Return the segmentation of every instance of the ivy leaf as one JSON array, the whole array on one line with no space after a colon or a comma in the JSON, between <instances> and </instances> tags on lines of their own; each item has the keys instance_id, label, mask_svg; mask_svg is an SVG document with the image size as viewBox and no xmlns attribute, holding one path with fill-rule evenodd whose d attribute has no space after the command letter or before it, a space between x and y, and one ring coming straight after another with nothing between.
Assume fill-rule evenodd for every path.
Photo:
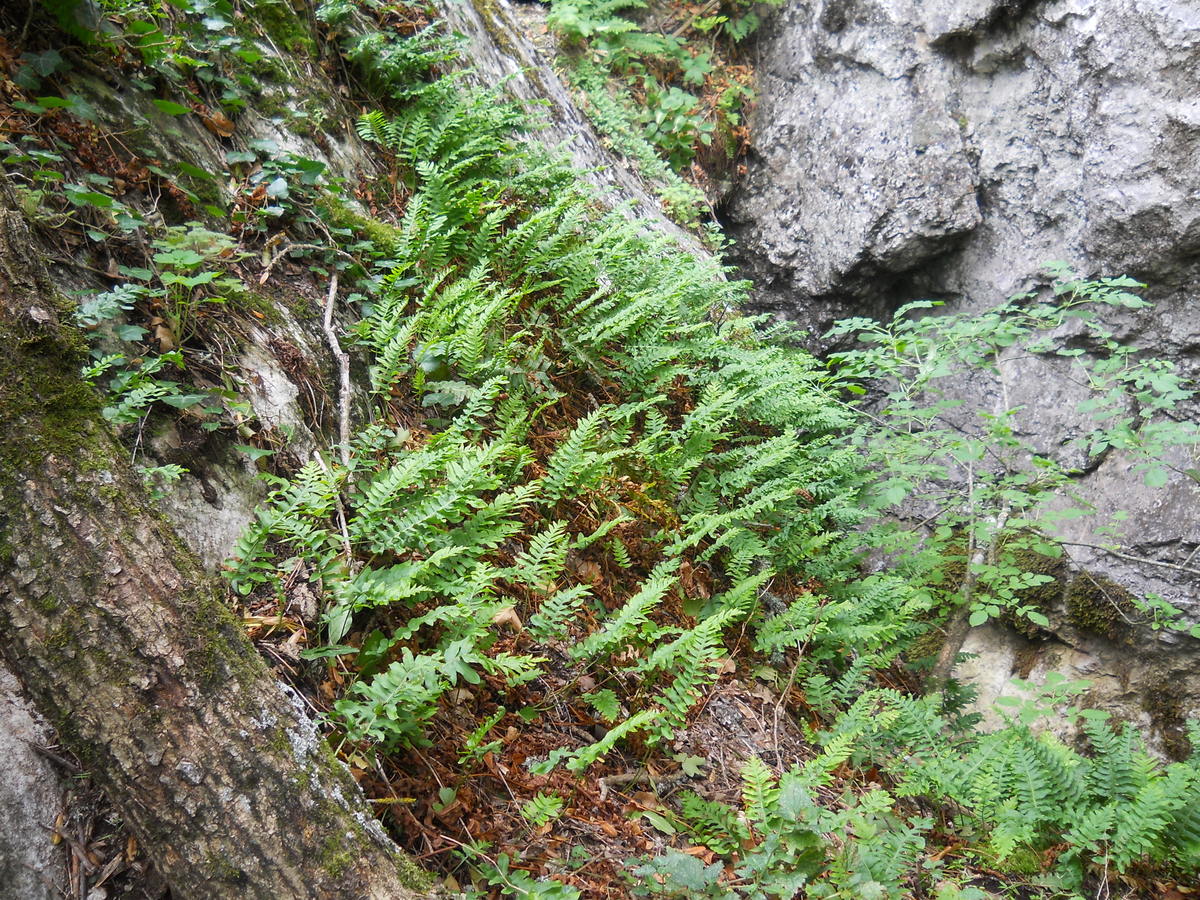
<instances>
[{"instance_id":1,"label":"ivy leaf","mask_svg":"<svg viewBox=\"0 0 1200 900\"><path fill-rule=\"evenodd\" d=\"M982 609L974 611L970 616L969 623L972 627L977 627L987 622L989 616L987 611Z\"/></svg>"},{"instance_id":2,"label":"ivy leaf","mask_svg":"<svg viewBox=\"0 0 1200 900\"><path fill-rule=\"evenodd\" d=\"M38 53L23 54L22 59L28 63L33 70L43 77L49 76L68 67L64 59L58 51L53 49Z\"/></svg>"},{"instance_id":3,"label":"ivy leaf","mask_svg":"<svg viewBox=\"0 0 1200 900\"><path fill-rule=\"evenodd\" d=\"M281 177L277 177L266 187L266 196L273 199L286 199L289 195L289 187L285 178Z\"/></svg>"},{"instance_id":4,"label":"ivy leaf","mask_svg":"<svg viewBox=\"0 0 1200 900\"><path fill-rule=\"evenodd\" d=\"M207 399L207 394L187 394L181 393L166 396L162 398L163 402L175 408L184 409L192 406Z\"/></svg>"},{"instance_id":5,"label":"ivy leaf","mask_svg":"<svg viewBox=\"0 0 1200 900\"><path fill-rule=\"evenodd\" d=\"M181 104L171 101L159 99L154 99L152 102L160 111L168 115L175 116L184 115L193 112L190 108Z\"/></svg>"},{"instance_id":6,"label":"ivy leaf","mask_svg":"<svg viewBox=\"0 0 1200 900\"><path fill-rule=\"evenodd\" d=\"M1147 487L1154 488L1160 488L1167 484L1169 477L1168 471L1164 467L1157 466L1148 470L1144 477L1144 483Z\"/></svg>"}]
</instances>

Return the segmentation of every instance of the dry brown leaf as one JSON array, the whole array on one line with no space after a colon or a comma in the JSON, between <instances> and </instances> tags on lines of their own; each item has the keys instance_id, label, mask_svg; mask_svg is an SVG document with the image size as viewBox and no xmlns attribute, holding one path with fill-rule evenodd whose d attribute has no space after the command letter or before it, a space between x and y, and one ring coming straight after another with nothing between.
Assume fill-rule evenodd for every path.
<instances>
[{"instance_id":1,"label":"dry brown leaf","mask_svg":"<svg viewBox=\"0 0 1200 900\"><path fill-rule=\"evenodd\" d=\"M159 352L164 353L174 349L177 345L177 340L171 328L161 316L155 316L148 320L153 329L154 339L158 342Z\"/></svg>"},{"instance_id":2,"label":"dry brown leaf","mask_svg":"<svg viewBox=\"0 0 1200 900\"><path fill-rule=\"evenodd\" d=\"M585 560L578 565L577 570L578 577L582 580L595 584L602 581L602 572L598 564L593 561Z\"/></svg>"},{"instance_id":3,"label":"dry brown leaf","mask_svg":"<svg viewBox=\"0 0 1200 900\"><path fill-rule=\"evenodd\" d=\"M513 632L520 633L523 629L523 625L520 618L515 611L513 607L509 606L498 611L492 618L492 623L498 626L510 628Z\"/></svg>"},{"instance_id":4,"label":"dry brown leaf","mask_svg":"<svg viewBox=\"0 0 1200 900\"><path fill-rule=\"evenodd\" d=\"M209 115L201 114L201 119L206 128L211 132L221 137L226 138L231 137L235 131L234 123L222 112L218 110Z\"/></svg>"}]
</instances>

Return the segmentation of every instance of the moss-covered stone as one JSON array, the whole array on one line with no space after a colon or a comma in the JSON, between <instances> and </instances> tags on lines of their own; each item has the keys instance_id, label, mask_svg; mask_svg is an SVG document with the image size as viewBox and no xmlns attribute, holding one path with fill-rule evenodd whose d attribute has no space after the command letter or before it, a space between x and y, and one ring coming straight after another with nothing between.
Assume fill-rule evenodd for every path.
<instances>
[{"instance_id":1,"label":"moss-covered stone","mask_svg":"<svg viewBox=\"0 0 1200 900\"><path fill-rule=\"evenodd\" d=\"M400 230L375 218L362 215L356 212L340 198L327 194L320 199L319 206L322 214L333 227L351 229L363 239L373 242L379 250L389 252L398 245L400 238Z\"/></svg>"},{"instance_id":2,"label":"moss-covered stone","mask_svg":"<svg viewBox=\"0 0 1200 900\"><path fill-rule=\"evenodd\" d=\"M321 866L328 874L335 878L341 877L353 863L354 855L351 848L347 846L340 835L335 834L326 839L321 858Z\"/></svg>"},{"instance_id":3,"label":"moss-covered stone","mask_svg":"<svg viewBox=\"0 0 1200 900\"><path fill-rule=\"evenodd\" d=\"M275 44L278 49L296 55L306 56L311 58L317 56L317 47L312 25L305 15L298 11L289 0L258 0L254 5L253 23Z\"/></svg>"},{"instance_id":4,"label":"moss-covered stone","mask_svg":"<svg viewBox=\"0 0 1200 900\"><path fill-rule=\"evenodd\" d=\"M56 323L42 328L30 328L6 317L0 320L0 339L6 348L0 359L0 445L3 452L0 465L19 468L31 458L49 452L88 456L95 439L92 424L99 411L99 401L94 391L79 376L79 371L86 359L86 349L78 333Z\"/></svg>"},{"instance_id":5,"label":"moss-covered stone","mask_svg":"<svg viewBox=\"0 0 1200 900\"><path fill-rule=\"evenodd\" d=\"M1018 591L1017 602L1022 606L1029 606L1041 614L1048 617L1061 607L1065 593L1072 577L1069 564L1063 556L1052 556L1027 547L1027 535L1017 535L1008 546L1000 548L1003 561L1021 571L1045 577L1051 580ZM1043 628L1022 615L1006 612L1004 619L1005 623L1030 640L1044 639L1048 634Z\"/></svg>"},{"instance_id":6,"label":"moss-covered stone","mask_svg":"<svg viewBox=\"0 0 1200 900\"><path fill-rule=\"evenodd\" d=\"M1138 612L1131 593L1120 585L1106 577L1085 572L1072 579L1065 598L1068 620L1076 627L1114 641L1131 641L1134 634L1134 627L1131 623L1136 620Z\"/></svg>"}]
</instances>

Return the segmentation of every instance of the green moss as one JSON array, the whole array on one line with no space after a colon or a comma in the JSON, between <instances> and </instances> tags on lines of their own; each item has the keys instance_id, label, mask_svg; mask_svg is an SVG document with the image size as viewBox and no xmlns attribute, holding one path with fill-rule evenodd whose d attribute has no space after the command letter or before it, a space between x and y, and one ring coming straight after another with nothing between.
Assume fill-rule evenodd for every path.
<instances>
[{"instance_id":1,"label":"green moss","mask_svg":"<svg viewBox=\"0 0 1200 900\"><path fill-rule=\"evenodd\" d=\"M519 58L520 54L511 41L509 34L500 17L496 0L473 0L473 4L493 41L506 55L515 58Z\"/></svg>"},{"instance_id":2,"label":"green moss","mask_svg":"<svg viewBox=\"0 0 1200 900\"><path fill-rule=\"evenodd\" d=\"M1066 604L1069 621L1076 627L1114 641L1131 641L1134 630L1129 621L1137 615L1137 609L1132 600L1132 594L1119 584L1103 576L1081 573L1072 580L1066 595Z\"/></svg>"},{"instance_id":3,"label":"green moss","mask_svg":"<svg viewBox=\"0 0 1200 900\"><path fill-rule=\"evenodd\" d=\"M1064 557L1045 554L1022 545L1026 536L1020 535L1015 538L1012 549L1002 548L1001 553L1005 561L1021 571L1048 577L1049 581L1022 590L1017 593L1017 602L1023 606L1031 606L1038 612L1047 616L1061 607L1064 595L1072 577L1069 565ZM1003 618L1006 624L1027 638L1032 640L1046 637L1046 631L1025 617L1006 612Z\"/></svg>"},{"instance_id":4,"label":"green moss","mask_svg":"<svg viewBox=\"0 0 1200 900\"><path fill-rule=\"evenodd\" d=\"M0 355L0 471L16 476L27 470L33 461L50 454L73 457L92 470L103 468L103 454L97 451L98 433L94 426L100 407L100 401L93 389L80 378L79 371L87 358L84 342L78 331L56 323L38 324L16 322L6 317L0 320L0 338L7 351ZM66 310L56 310L60 318L66 315Z\"/></svg>"},{"instance_id":5,"label":"green moss","mask_svg":"<svg viewBox=\"0 0 1200 900\"><path fill-rule=\"evenodd\" d=\"M398 245L400 238L400 230L377 219L359 214L341 199L332 195L326 194L319 200L319 208L322 214L331 225L337 228L349 228L356 232L362 239L372 241L380 251L389 252Z\"/></svg>"},{"instance_id":6,"label":"green moss","mask_svg":"<svg viewBox=\"0 0 1200 900\"><path fill-rule=\"evenodd\" d=\"M255 0L252 19L280 50L285 50L292 54L315 58L317 54L317 47L311 23L301 16L288 0Z\"/></svg>"},{"instance_id":7,"label":"green moss","mask_svg":"<svg viewBox=\"0 0 1200 900\"><path fill-rule=\"evenodd\" d=\"M1014 851L997 864L1007 873L1024 876L1033 876L1042 873L1046 867L1042 855L1036 850L1026 847L1017 847Z\"/></svg>"},{"instance_id":8,"label":"green moss","mask_svg":"<svg viewBox=\"0 0 1200 900\"><path fill-rule=\"evenodd\" d=\"M429 891L432 885L431 875L422 869L408 856L395 855L397 875L403 885L417 892L424 892Z\"/></svg>"},{"instance_id":9,"label":"green moss","mask_svg":"<svg viewBox=\"0 0 1200 900\"><path fill-rule=\"evenodd\" d=\"M332 877L339 878L348 870L353 863L355 856L351 849L344 844L340 834L330 835L323 846L321 856L321 867Z\"/></svg>"},{"instance_id":10,"label":"green moss","mask_svg":"<svg viewBox=\"0 0 1200 900\"><path fill-rule=\"evenodd\" d=\"M204 859L204 867L209 879L212 884L229 885L241 884L246 882L246 874L227 860L209 853Z\"/></svg>"},{"instance_id":11,"label":"green moss","mask_svg":"<svg viewBox=\"0 0 1200 900\"><path fill-rule=\"evenodd\" d=\"M271 750L278 755L284 756L290 753L291 749L291 743L286 730L281 725L275 728L269 744Z\"/></svg>"},{"instance_id":12,"label":"green moss","mask_svg":"<svg viewBox=\"0 0 1200 900\"><path fill-rule=\"evenodd\" d=\"M33 604L36 609L44 614L49 615L58 611L61 605L58 599L50 593L33 598Z\"/></svg>"},{"instance_id":13,"label":"green moss","mask_svg":"<svg viewBox=\"0 0 1200 900\"><path fill-rule=\"evenodd\" d=\"M47 649L51 651L60 651L70 646L74 638L73 630L64 622L53 629L46 637L44 644Z\"/></svg>"}]
</instances>

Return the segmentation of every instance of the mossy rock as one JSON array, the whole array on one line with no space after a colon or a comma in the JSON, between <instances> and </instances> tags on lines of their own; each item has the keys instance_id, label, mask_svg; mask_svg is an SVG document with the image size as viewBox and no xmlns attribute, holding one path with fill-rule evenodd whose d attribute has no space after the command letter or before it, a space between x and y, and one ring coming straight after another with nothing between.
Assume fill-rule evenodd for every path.
<instances>
[{"instance_id":1,"label":"mossy rock","mask_svg":"<svg viewBox=\"0 0 1200 900\"><path fill-rule=\"evenodd\" d=\"M317 47L312 25L302 12L298 11L290 0L255 0L252 18L254 22L276 45L278 49L295 55L313 58L317 56Z\"/></svg>"},{"instance_id":2,"label":"mossy rock","mask_svg":"<svg viewBox=\"0 0 1200 900\"><path fill-rule=\"evenodd\" d=\"M1065 598L1068 621L1074 626L1084 631L1099 635L1113 641L1132 642L1135 629L1132 623L1139 612L1131 594L1126 588L1106 577L1085 572L1077 575L1070 583Z\"/></svg>"},{"instance_id":3,"label":"mossy rock","mask_svg":"<svg viewBox=\"0 0 1200 900\"><path fill-rule=\"evenodd\" d=\"M1038 612L1048 617L1061 607L1072 580L1072 575L1069 564L1063 556L1052 556L1025 546L1019 546L1008 551L1009 561L1021 571L1047 577L1052 580L1022 590L1017 594L1020 605L1031 606ZM1042 640L1049 636L1047 630L1025 617L1006 612L1002 618L1007 625L1030 640Z\"/></svg>"}]
</instances>

